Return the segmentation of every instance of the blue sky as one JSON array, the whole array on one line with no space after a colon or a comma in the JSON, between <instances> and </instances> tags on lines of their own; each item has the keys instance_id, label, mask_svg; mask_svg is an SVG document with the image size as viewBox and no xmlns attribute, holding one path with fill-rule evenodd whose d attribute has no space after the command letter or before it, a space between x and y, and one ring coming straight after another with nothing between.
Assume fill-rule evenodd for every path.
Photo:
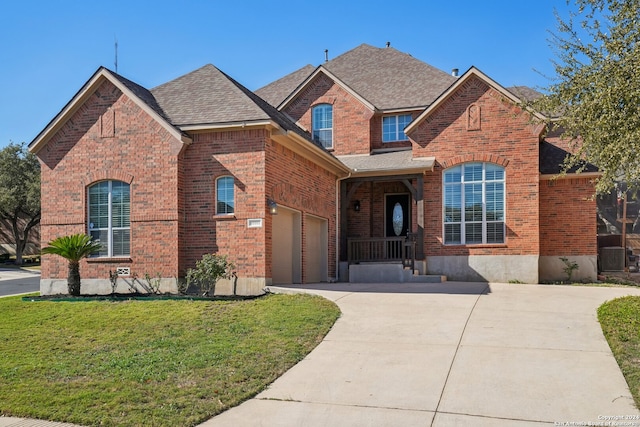
<instances>
[{"instance_id":1,"label":"blue sky","mask_svg":"<svg viewBox=\"0 0 640 427\"><path fill-rule=\"evenodd\" d=\"M518 0L407 0L400 2L376 1L256 1L187 0L121 1L1 1L0 11L0 149L12 141L29 143L63 107L101 64L114 70L114 43L118 40L118 72L149 89L211 62L250 89L254 90L307 64L318 65L323 62L326 48L331 59L363 43L383 47L388 40L395 48L445 71L457 68L462 72L474 65L504 86L521 85L544 87L551 82L539 73L552 76L554 54L548 43L549 32L556 29L555 8L563 16L568 7L565 0L539 0L534 2Z\"/></svg>"}]
</instances>

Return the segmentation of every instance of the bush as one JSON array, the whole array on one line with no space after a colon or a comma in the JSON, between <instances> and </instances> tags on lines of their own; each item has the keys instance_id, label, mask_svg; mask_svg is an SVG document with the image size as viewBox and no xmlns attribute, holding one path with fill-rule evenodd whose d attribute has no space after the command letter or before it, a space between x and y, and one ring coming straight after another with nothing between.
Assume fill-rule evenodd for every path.
<instances>
[{"instance_id":1,"label":"bush","mask_svg":"<svg viewBox=\"0 0 640 427\"><path fill-rule=\"evenodd\" d=\"M202 256L202 260L196 261L196 268L187 270L186 281L186 288L191 289L195 288L198 292L204 296L213 296L215 293L215 287L218 280L222 278L231 278L234 273L235 265L227 260L226 255L206 254Z\"/></svg>"}]
</instances>

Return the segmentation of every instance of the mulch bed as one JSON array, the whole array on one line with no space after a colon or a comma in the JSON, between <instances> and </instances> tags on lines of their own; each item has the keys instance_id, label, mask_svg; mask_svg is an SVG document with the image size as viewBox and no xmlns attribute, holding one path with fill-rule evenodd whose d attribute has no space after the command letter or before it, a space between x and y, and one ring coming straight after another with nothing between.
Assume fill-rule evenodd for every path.
<instances>
[{"instance_id":1,"label":"mulch bed","mask_svg":"<svg viewBox=\"0 0 640 427\"><path fill-rule=\"evenodd\" d=\"M220 295L212 296L190 295L162 294L146 294L128 293L126 294L90 295L73 296L61 294L57 295L29 296L22 297L22 301L31 302L47 301L56 302L60 302L64 301L69 302L107 301L123 301L134 300L145 301L168 300L186 300L209 301L238 301L255 299L266 295L266 293L258 295Z\"/></svg>"}]
</instances>

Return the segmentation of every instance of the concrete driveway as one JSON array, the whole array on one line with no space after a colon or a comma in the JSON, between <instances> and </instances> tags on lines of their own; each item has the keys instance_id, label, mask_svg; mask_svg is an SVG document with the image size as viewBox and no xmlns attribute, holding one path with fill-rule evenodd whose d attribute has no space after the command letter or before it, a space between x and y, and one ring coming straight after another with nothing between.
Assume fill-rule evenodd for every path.
<instances>
[{"instance_id":1,"label":"concrete driveway","mask_svg":"<svg viewBox=\"0 0 640 427\"><path fill-rule=\"evenodd\" d=\"M304 291L321 295L337 303L343 314L321 344L310 354L255 398L202 424L207 427L232 426L497 426L586 425L640 425L640 413L634 405L630 392L597 322L596 308L605 301L628 294L640 295L637 289L502 284L450 283L442 284L341 284L305 286ZM280 292L299 292L293 287L272 288Z\"/></svg>"}]
</instances>

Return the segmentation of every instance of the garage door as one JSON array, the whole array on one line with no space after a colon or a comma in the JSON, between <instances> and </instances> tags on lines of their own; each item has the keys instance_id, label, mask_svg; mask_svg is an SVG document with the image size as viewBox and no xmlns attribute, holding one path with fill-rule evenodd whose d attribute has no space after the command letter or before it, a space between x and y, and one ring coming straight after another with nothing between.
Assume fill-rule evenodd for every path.
<instances>
[{"instance_id":1,"label":"garage door","mask_svg":"<svg viewBox=\"0 0 640 427\"><path fill-rule=\"evenodd\" d=\"M272 283L277 284L301 283L301 260L300 215L298 212L279 206L278 210L278 214L273 216L272 233Z\"/></svg>"},{"instance_id":2,"label":"garage door","mask_svg":"<svg viewBox=\"0 0 640 427\"><path fill-rule=\"evenodd\" d=\"M305 216L305 233L306 237L305 246L305 282L310 283L324 282L328 281L328 237L327 220L311 216Z\"/></svg>"}]
</instances>

